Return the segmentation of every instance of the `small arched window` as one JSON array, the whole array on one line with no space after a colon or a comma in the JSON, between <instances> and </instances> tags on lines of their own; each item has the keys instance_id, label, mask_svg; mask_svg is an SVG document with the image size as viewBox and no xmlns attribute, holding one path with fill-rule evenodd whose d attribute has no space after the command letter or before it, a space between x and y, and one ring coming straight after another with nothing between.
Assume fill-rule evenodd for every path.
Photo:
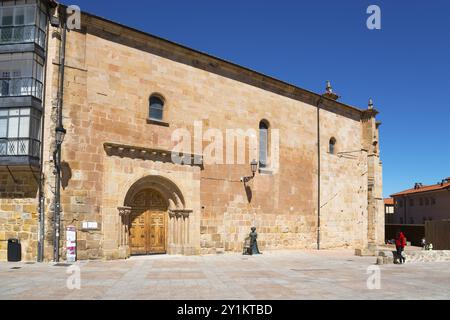
<instances>
[{"instance_id":1,"label":"small arched window","mask_svg":"<svg viewBox=\"0 0 450 320\"><path fill-rule=\"evenodd\" d=\"M269 139L269 124L267 121L263 120L259 122L259 133L260 137L259 150L259 166L262 168L266 168L268 165L268 161Z\"/></svg>"},{"instance_id":2,"label":"small arched window","mask_svg":"<svg viewBox=\"0 0 450 320\"><path fill-rule=\"evenodd\" d=\"M333 136L329 141L329 153L331 154L335 154L336 148L336 140Z\"/></svg>"},{"instance_id":3,"label":"small arched window","mask_svg":"<svg viewBox=\"0 0 450 320\"><path fill-rule=\"evenodd\" d=\"M163 118L164 102L163 98L158 95L151 95L149 101L149 117L152 121L153 120L161 121Z\"/></svg>"}]
</instances>

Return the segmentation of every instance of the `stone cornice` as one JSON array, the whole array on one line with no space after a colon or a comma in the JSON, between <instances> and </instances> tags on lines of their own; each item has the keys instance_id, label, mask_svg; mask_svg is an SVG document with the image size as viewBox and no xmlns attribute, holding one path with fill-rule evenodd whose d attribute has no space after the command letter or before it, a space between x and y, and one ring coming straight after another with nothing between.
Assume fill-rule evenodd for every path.
<instances>
[{"instance_id":1,"label":"stone cornice","mask_svg":"<svg viewBox=\"0 0 450 320\"><path fill-rule=\"evenodd\" d=\"M172 151L163 149L129 145L110 142L105 142L103 145L106 152L109 156L115 156L157 161L166 162L170 162L174 163L172 159ZM203 156L201 155L189 153L180 153L181 165L203 166Z\"/></svg>"},{"instance_id":2,"label":"stone cornice","mask_svg":"<svg viewBox=\"0 0 450 320\"><path fill-rule=\"evenodd\" d=\"M362 118L365 119L369 119L375 117L379 113L378 110L374 109L367 109L362 111Z\"/></svg>"}]
</instances>

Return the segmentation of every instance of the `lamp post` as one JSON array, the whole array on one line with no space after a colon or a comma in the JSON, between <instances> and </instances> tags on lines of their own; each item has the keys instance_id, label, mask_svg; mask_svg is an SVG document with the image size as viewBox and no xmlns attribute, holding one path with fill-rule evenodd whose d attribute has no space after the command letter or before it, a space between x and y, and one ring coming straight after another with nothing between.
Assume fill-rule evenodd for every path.
<instances>
[{"instance_id":1,"label":"lamp post","mask_svg":"<svg viewBox=\"0 0 450 320\"><path fill-rule=\"evenodd\" d=\"M55 192L54 215L54 261L59 263L59 253L60 231L60 224L61 202L60 198L61 178L61 146L65 138L66 130L61 124L55 130L55 137L56 147L53 154L55 169Z\"/></svg>"},{"instance_id":2,"label":"lamp post","mask_svg":"<svg viewBox=\"0 0 450 320\"><path fill-rule=\"evenodd\" d=\"M251 168L253 178L254 177L258 167L258 162L254 159L251 163Z\"/></svg>"},{"instance_id":3,"label":"lamp post","mask_svg":"<svg viewBox=\"0 0 450 320\"><path fill-rule=\"evenodd\" d=\"M55 168L55 187L54 210L54 247L53 245L54 253L54 261L59 262L60 225L61 201L60 197L61 179L61 148L66 132L63 126L63 112L65 67L66 37L67 33L66 22L66 13L62 6L59 5L58 16L51 19L50 22L54 28L60 28L61 36L60 44L59 65L60 63L59 72L58 102L56 128L55 131L55 150L53 155Z\"/></svg>"},{"instance_id":4,"label":"lamp post","mask_svg":"<svg viewBox=\"0 0 450 320\"><path fill-rule=\"evenodd\" d=\"M256 172L258 168L258 162L254 159L251 163L251 168L252 176L247 176L241 177L241 181L245 183L249 182L251 180L255 177Z\"/></svg>"},{"instance_id":5,"label":"lamp post","mask_svg":"<svg viewBox=\"0 0 450 320\"><path fill-rule=\"evenodd\" d=\"M57 147L60 147L64 141L65 136L66 132L67 132L65 128L61 125L62 126L58 126L55 130L56 141Z\"/></svg>"}]
</instances>

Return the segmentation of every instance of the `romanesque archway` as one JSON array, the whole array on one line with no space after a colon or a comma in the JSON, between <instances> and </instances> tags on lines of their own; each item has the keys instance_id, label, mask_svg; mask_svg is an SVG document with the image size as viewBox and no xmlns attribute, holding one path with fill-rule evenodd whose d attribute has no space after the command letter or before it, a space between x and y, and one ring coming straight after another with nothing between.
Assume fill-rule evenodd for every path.
<instances>
[{"instance_id":1,"label":"romanesque archway","mask_svg":"<svg viewBox=\"0 0 450 320\"><path fill-rule=\"evenodd\" d=\"M129 218L129 246L131 255L160 254L167 252L167 212L168 206L167 201L157 190L148 188L140 191L133 195L128 206L131 208Z\"/></svg>"},{"instance_id":2,"label":"romanesque archway","mask_svg":"<svg viewBox=\"0 0 450 320\"><path fill-rule=\"evenodd\" d=\"M127 256L134 254L147 254L158 253L183 254L191 248L190 234L193 232L190 223L190 218L192 211L185 206L185 200L183 195L179 188L170 180L161 176L147 176L135 182L129 189L124 200L124 206L118 208L121 219L121 224L119 227L119 247L127 252Z\"/></svg>"}]
</instances>

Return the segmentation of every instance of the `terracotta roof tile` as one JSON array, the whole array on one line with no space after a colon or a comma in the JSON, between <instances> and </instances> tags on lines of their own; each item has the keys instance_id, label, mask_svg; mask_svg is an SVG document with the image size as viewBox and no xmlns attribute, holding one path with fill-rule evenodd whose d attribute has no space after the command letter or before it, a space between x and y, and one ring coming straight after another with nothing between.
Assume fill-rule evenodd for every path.
<instances>
[{"instance_id":1,"label":"terracotta roof tile","mask_svg":"<svg viewBox=\"0 0 450 320\"><path fill-rule=\"evenodd\" d=\"M384 204L387 205L394 205L394 199L392 198L385 198L384 200Z\"/></svg>"},{"instance_id":2,"label":"terracotta roof tile","mask_svg":"<svg viewBox=\"0 0 450 320\"><path fill-rule=\"evenodd\" d=\"M412 189L405 190L401 192L391 195L391 197L395 197L405 195L419 193L433 191L442 190L447 188L450 189L450 182L447 182L447 183L431 185L427 186L423 186L417 189L412 188Z\"/></svg>"}]
</instances>

